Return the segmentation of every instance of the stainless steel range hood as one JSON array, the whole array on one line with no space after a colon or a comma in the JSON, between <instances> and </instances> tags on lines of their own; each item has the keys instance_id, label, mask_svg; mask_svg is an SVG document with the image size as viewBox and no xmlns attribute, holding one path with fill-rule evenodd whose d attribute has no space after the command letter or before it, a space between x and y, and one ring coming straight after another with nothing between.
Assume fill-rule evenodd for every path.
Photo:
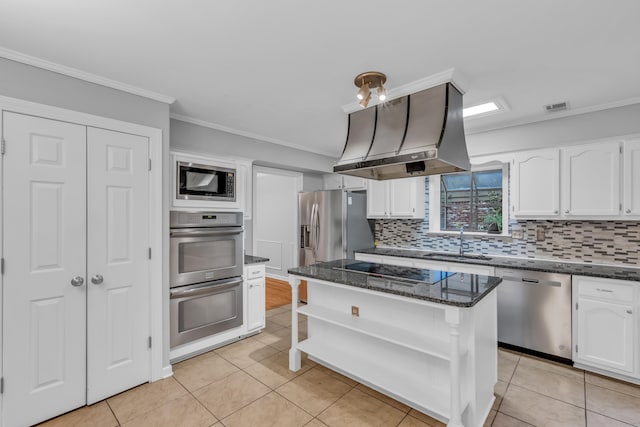
<instances>
[{"instance_id":1,"label":"stainless steel range hood","mask_svg":"<svg viewBox=\"0 0 640 427\"><path fill-rule=\"evenodd\" d=\"M469 170L470 166L464 133L462 110L462 94L450 83L445 83L438 86L349 114L349 123L347 139L341 158L334 167L334 172L379 180L391 179L456 172Z\"/></svg>"}]
</instances>

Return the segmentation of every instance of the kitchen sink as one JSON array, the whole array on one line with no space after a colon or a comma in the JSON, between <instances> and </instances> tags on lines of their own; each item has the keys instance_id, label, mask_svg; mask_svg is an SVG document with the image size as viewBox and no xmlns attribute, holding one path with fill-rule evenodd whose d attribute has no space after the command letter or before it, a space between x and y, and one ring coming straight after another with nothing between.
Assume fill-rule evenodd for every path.
<instances>
[{"instance_id":1,"label":"kitchen sink","mask_svg":"<svg viewBox=\"0 0 640 427\"><path fill-rule=\"evenodd\" d=\"M483 260L487 261L493 258L483 255L477 254L463 254L463 255L452 253L432 253L430 254L426 254L424 257L428 259L443 260L451 259L456 260Z\"/></svg>"}]
</instances>

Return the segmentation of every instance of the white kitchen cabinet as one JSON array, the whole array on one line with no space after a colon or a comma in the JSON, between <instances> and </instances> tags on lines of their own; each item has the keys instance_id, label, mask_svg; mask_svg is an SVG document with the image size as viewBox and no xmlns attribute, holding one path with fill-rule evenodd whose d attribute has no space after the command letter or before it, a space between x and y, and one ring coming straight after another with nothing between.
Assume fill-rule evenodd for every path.
<instances>
[{"instance_id":1,"label":"white kitchen cabinet","mask_svg":"<svg viewBox=\"0 0 640 427\"><path fill-rule=\"evenodd\" d=\"M249 162L238 162L238 192L237 197L241 198L243 217L246 220L252 220L252 164Z\"/></svg>"},{"instance_id":2,"label":"white kitchen cabinet","mask_svg":"<svg viewBox=\"0 0 640 427\"><path fill-rule=\"evenodd\" d=\"M560 213L560 182L559 178L560 164L560 149L549 149L518 153L512 161L512 214L519 218L539 218L546 217L551 218L558 217Z\"/></svg>"},{"instance_id":3,"label":"white kitchen cabinet","mask_svg":"<svg viewBox=\"0 0 640 427\"><path fill-rule=\"evenodd\" d=\"M244 267L245 279L246 305L245 304L246 312L245 321L247 328L247 332L255 332L265 327L265 293L266 289L265 280L265 264L253 264Z\"/></svg>"},{"instance_id":4,"label":"white kitchen cabinet","mask_svg":"<svg viewBox=\"0 0 640 427\"><path fill-rule=\"evenodd\" d=\"M623 210L623 215L628 216L640 216L640 139L626 140L623 145L624 149L623 154L624 163L623 168L623 187L624 191Z\"/></svg>"},{"instance_id":5,"label":"white kitchen cabinet","mask_svg":"<svg viewBox=\"0 0 640 427\"><path fill-rule=\"evenodd\" d=\"M425 181L424 177L416 177L381 181L369 180L368 184L367 199L367 218L424 218L425 211L424 207L425 197Z\"/></svg>"},{"instance_id":6,"label":"white kitchen cabinet","mask_svg":"<svg viewBox=\"0 0 640 427\"><path fill-rule=\"evenodd\" d=\"M564 217L597 216L601 217L618 216L620 212L620 142L604 142L562 149L562 166L561 171L562 193L562 208ZM540 171L541 176L548 172Z\"/></svg>"},{"instance_id":7,"label":"white kitchen cabinet","mask_svg":"<svg viewBox=\"0 0 640 427\"><path fill-rule=\"evenodd\" d=\"M573 338L574 342L573 359L577 367L599 371L618 373L625 377L640 378L638 362L637 345L637 283L617 280L578 276L573 276L573 316L574 322Z\"/></svg>"},{"instance_id":8,"label":"white kitchen cabinet","mask_svg":"<svg viewBox=\"0 0 640 427\"><path fill-rule=\"evenodd\" d=\"M348 175L337 174L327 174L323 175L323 189L328 190L337 189L360 190L365 190L367 187L367 179Z\"/></svg>"}]
</instances>

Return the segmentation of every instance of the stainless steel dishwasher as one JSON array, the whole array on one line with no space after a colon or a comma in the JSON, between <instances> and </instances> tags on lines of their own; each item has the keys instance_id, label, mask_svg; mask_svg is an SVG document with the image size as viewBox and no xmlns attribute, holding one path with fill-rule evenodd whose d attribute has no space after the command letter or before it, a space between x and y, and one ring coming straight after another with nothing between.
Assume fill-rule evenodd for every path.
<instances>
[{"instance_id":1,"label":"stainless steel dishwasher","mask_svg":"<svg viewBox=\"0 0 640 427\"><path fill-rule=\"evenodd\" d=\"M572 333L571 322L571 275L512 269L505 269L497 268L495 274L504 280L498 287L497 299L498 313L498 342L570 360L571 356Z\"/></svg>"}]
</instances>

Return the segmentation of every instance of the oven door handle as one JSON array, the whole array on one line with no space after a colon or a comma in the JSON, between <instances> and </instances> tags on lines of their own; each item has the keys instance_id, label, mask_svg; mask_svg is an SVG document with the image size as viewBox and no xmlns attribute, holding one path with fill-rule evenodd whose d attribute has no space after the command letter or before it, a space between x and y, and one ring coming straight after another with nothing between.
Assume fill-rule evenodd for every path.
<instances>
[{"instance_id":1,"label":"oven door handle","mask_svg":"<svg viewBox=\"0 0 640 427\"><path fill-rule=\"evenodd\" d=\"M188 230L170 231L170 237L183 237L206 236L217 236L226 234L231 235L242 234L243 228L234 227L232 228L226 227L228 228L220 228L213 230L208 229L202 230Z\"/></svg>"},{"instance_id":2,"label":"oven door handle","mask_svg":"<svg viewBox=\"0 0 640 427\"><path fill-rule=\"evenodd\" d=\"M214 283L215 282L209 282L202 284L187 286L180 287L170 291L170 299L172 299L195 296L209 293L213 290L228 287L233 287L230 285L235 285L243 282L242 279L231 278L233 279L229 279Z\"/></svg>"}]
</instances>

